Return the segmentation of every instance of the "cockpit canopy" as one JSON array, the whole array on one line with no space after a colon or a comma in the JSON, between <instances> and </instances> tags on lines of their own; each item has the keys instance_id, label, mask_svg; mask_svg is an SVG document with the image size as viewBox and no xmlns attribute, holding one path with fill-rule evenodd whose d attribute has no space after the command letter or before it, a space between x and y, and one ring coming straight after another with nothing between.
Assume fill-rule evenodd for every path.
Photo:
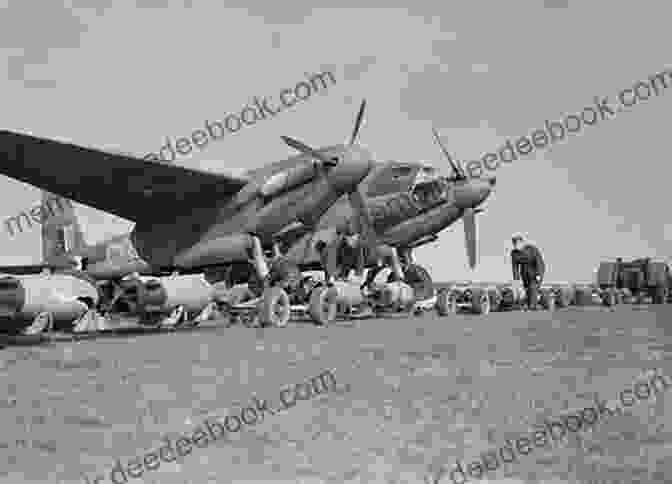
<instances>
[{"instance_id":1,"label":"cockpit canopy","mask_svg":"<svg viewBox=\"0 0 672 484\"><path fill-rule=\"evenodd\" d=\"M417 209L423 211L433 207L445 201L449 188L447 178L436 168L430 165L422 163L409 163L390 161L385 168L367 188L367 196L372 197L384 196L401 193L408 193Z\"/></svg>"},{"instance_id":2,"label":"cockpit canopy","mask_svg":"<svg viewBox=\"0 0 672 484\"><path fill-rule=\"evenodd\" d=\"M438 171L432 167L422 167L417 174L414 183L410 189L410 193L413 200L421 209L428 209L445 201L447 197L449 186L446 177L440 175Z\"/></svg>"},{"instance_id":3,"label":"cockpit canopy","mask_svg":"<svg viewBox=\"0 0 672 484\"><path fill-rule=\"evenodd\" d=\"M427 209L444 202L447 198L448 192L448 183L444 177L421 182L414 185L411 190L411 195L414 202L424 209Z\"/></svg>"}]
</instances>

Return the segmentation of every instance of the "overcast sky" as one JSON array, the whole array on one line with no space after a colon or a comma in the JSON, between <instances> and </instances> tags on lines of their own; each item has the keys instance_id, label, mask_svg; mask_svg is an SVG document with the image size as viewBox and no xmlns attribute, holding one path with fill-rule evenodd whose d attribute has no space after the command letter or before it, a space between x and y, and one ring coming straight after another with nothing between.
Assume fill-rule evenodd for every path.
<instances>
[{"instance_id":1,"label":"overcast sky","mask_svg":"<svg viewBox=\"0 0 672 484\"><path fill-rule=\"evenodd\" d=\"M368 98L368 109L359 140L381 160L425 161L438 167L446 167L429 131L435 125L455 157L466 162L545 125L544 120L561 118L593 104L593 96L606 97L616 106L618 92L669 67L669 20L672 9L663 2L623 2L559 0L412 2L413 8L316 7L316 2L244 2L244 8L222 7L219 2L140 0L133 2L109 0L53 2L0 1L0 54L6 69L1 84L0 126L95 147L116 148L141 155L159 149L166 137L187 136L207 119L219 119L244 107L255 96L274 96L314 72L332 69L337 83L321 94L275 117L246 128L176 162L188 166L237 172L294 154L280 139L281 135L293 136L317 147L342 142L349 136L360 99ZM511 277L505 258L512 232L521 231L536 241L546 257L549 281L590 280L601 257L668 256L672 247L668 194L671 170L668 114L672 103L672 88L667 92L589 127L561 142L497 170L498 186L478 218L480 264L473 273L467 267L461 221L441 234L439 242L417 251L417 258L439 279L505 280ZM11 238L3 226L0 236L1 264L39 262L39 228ZM77 206L89 243L129 229L132 224L87 207ZM1 176L3 200L1 220L38 203L39 190Z\"/></svg>"}]
</instances>

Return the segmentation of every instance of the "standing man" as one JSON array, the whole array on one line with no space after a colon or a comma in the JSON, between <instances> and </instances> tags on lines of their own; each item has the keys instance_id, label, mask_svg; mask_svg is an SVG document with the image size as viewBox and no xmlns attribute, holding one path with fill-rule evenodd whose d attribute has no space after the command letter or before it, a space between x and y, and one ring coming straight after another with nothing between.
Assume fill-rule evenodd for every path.
<instances>
[{"instance_id":1,"label":"standing man","mask_svg":"<svg viewBox=\"0 0 672 484\"><path fill-rule=\"evenodd\" d=\"M514 281L521 280L526 291L528 308L532 310L536 310L539 296L539 288L542 283L545 272L545 265L540 250L534 245L529 243L525 244L524 239L521 234L515 234L512 238L513 249L511 253L513 276Z\"/></svg>"},{"instance_id":2,"label":"standing man","mask_svg":"<svg viewBox=\"0 0 672 484\"><path fill-rule=\"evenodd\" d=\"M339 246L337 259L339 278L344 279L348 279L351 271L358 272L358 268L360 264L360 258L363 256L362 251L363 249L359 240L359 235L355 233L350 229L347 229L343 235Z\"/></svg>"},{"instance_id":3,"label":"standing man","mask_svg":"<svg viewBox=\"0 0 672 484\"><path fill-rule=\"evenodd\" d=\"M315 246L320 258L321 263L325 278L325 284L332 285L335 279L341 278L343 270L343 252L344 247L347 243L346 230L341 227L336 227L334 238L330 241L326 242L321 239Z\"/></svg>"}]
</instances>

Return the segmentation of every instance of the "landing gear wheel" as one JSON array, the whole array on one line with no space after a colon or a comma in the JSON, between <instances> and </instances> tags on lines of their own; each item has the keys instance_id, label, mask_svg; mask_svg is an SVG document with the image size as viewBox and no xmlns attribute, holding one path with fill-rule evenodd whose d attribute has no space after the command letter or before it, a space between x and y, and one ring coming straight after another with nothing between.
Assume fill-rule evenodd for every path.
<instances>
[{"instance_id":1,"label":"landing gear wheel","mask_svg":"<svg viewBox=\"0 0 672 484\"><path fill-rule=\"evenodd\" d=\"M612 289L608 289L603 295L603 301L604 305L608 307L612 307L616 305L616 294L614 290Z\"/></svg>"},{"instance_id":2,"label":"landing gear wheel","mask_svg":"<svg viewBox=\"0 0 672 484\"><path fill-rule=\"evenodd\" d=\"M309 304L309 313L314 322L319 325L327 325L331 323L335 320L337 312L337 292L334 288L330 288L325 286L319 286L314 289L311 294Z\"/></svg>"},{"instance_id":3,"label":"landing gear wheel","mask_svg":"<svg viewBox=\"0 0 672 484\"><path fill-rule=\"evenodd\" d=\"M668 296L668 291L666 287L664 286L656 286L653 301L654 304L665 304L667 300Z\"/></svg>"},{"instance_id":4,"label":"landing gear wheel","mask_svg":"<svg viewBox=\"0 0 672 484\"><path fill-rule=\"evenodd\" d=\"M436 303L436 311L439 316L445 316L449 314L453 314L457 313L457 304L455 294L447 289L442 289L438 291Z\"/></svg>"},{"instance_id":5,"label":"landing gear wheel","mask_svg":"<svg viewBox=\"0 0 672 484\"><path fill-rule=\"evenodd\" d=\"M485 315L489 314L491 308L490 299L486 291L482 289L478 288L473 290L472 295L472 309L476 314Z\"/></svg>"},{"instance_id":6,"label":"landing gear wheel","mask_svg":"<svg viewBox=\"0 0 672 484\"><path fill-rule=\"evenodd\" d=\"M413 289L416 300L421 301L428 299L434 296L434 285L431 276L425 268L416 264L410 264L404 271L404 281ZM394 275L390 275L387 282L391 282L390 278Z\"/></svg>"},{"instance_id":7,"label":"landing gear wheel","mask_svg":"<svg viewBox=\"0 0 672 484\"><path fill-rule=\"evenodd\" d=\"M282 289L278 287L271 287L264 290L259 313L259 322L264 326L285 327L290 319L290 311L291 311L289 298L286 292Z\"/></svg>"}]
</instances>

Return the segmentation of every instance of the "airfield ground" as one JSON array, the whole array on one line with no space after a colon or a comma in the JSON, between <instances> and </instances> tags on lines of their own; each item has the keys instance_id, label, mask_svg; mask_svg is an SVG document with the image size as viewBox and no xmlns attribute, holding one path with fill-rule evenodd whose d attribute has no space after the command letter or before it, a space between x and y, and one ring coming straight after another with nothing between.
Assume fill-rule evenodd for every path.
<instances>
[{"instance_id":1,"label":"airfield ground","mask_svg":"<svg viewBox=\"0 0 672 484\"><path fill-rule=\"evenodd\" d=\"M161 445L161 437L189 433L208 416L247 405L253 394L277 403L280 389L333 369L339 391L308 401L201 449L195 449L179 463L162 463L159 469L127 482L186 483L421 483L443 465L450 471L458 459L469 463L486 451L529 431L535 419L559 415L565 409L592 405L594 392L611 401L648 367L672 377L672 306L621 306L612 311L604 308L572 308L555 312L495 313L485 316L458 315L362 320L321 329L309 323L290 323L289 328L256 330L239 327L205 327L171 334L135 335L0 349L0 388L0 483L45 482L85 482L83 476L105 475L105 483L117 457L125 462ZM566 444L538 450L507 467L487 474L481 483L669 482L672 477L672 398L663 394L632 407L630 416L619 417L590 432L574 435Z\"/></svg>"}]
</instances>

